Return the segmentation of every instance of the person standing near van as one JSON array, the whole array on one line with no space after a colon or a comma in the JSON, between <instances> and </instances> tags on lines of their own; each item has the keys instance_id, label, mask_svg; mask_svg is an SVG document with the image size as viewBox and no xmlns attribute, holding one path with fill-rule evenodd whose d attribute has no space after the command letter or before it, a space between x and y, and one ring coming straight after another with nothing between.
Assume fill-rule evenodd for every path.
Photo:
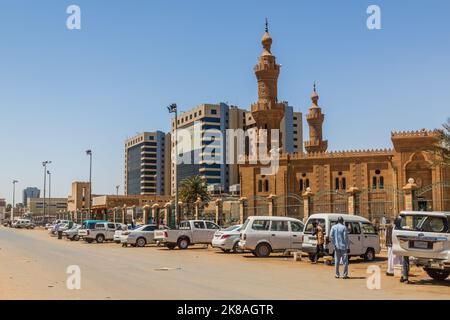
<instances>
[{"instance_id":1,"label":"person standing near van","mask_svg":"<svg viewBox=\"0 0 450 320\"><path fill-rule=\"evenodd\" d=\"M394 274L394 256L392 248L392 237L393 225L394 224L390 223L386 225L385 234L385 245L388 251L387 271L386 274L388 276L393 276Z\"/></svg>"},{"instance_id":2,"label":"person standing near van","mask_svg":"<svg viewBox=\"0 0 450 320\"><path fill-rule=\"evenodd\" d=\"M348 260L349 240L347 227L344 224L344 219L341 217L338 218L338 223L334 225L331 229L330 234L330 238L333 245L335 249L335 278L340 278L339 266L342 259L344 267L343 273L343 279L348 279Z\"/></svg>"},{"instance_id":3,"label":"person standing near van","mask_svg":"<svg viewBox=\"0 0 450 320\"><path fill-rule=\"evenodd\" d=\"M316 264L319 258L320 253L322 253L324 249L324 234L323 229L320 224L316 223L318 222L313 222L313 230L312 235L317 237L317 241L316 250L313 263Z\"/></svg>"}]
</instances>

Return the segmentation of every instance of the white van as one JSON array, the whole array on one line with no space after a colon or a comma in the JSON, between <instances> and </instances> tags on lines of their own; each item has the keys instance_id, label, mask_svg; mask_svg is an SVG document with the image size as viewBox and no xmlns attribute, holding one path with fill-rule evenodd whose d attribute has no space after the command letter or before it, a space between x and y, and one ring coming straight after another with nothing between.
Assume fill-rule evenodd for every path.
<instances>
[{"instance_id":1,"label":"white van","mask_svg":"<svg viewBox=\"0 0 450 320\"><path fill-rule=\"evenodd\" d=\"M344 218L344 223L347 227L349 235L350 249L349 257L354 256L358 256L362 257L367 261L371 261L375 259L375 255L380 253L381 249L380 244L380 237L373 224L368 220L360 216L344 214L321 213L311 215L308 219L305 226L302 251L308 253L311 261L313 259L316 251L317 237L312 235L313 223L316 222L323 228L325 238L324 251L324 255L334 255L334 247L330 241L329 238L331 227L336 224L339 217Z\"/></svg>"},{"instance_id":2,"label":"white van","mask_svg":"<svg viewBox=\"0 0 450 320\"><path fill-rule=\"evenodd\" d=\"M277 216L251 216L246 221L242 227L240 233L239 247L243 250L249 250L256 256L261 257L265 257L269 256L271 252L284 252L290 250L301 250L304 224L300 220L293 218Z\"/></svg>"}]
</instances>

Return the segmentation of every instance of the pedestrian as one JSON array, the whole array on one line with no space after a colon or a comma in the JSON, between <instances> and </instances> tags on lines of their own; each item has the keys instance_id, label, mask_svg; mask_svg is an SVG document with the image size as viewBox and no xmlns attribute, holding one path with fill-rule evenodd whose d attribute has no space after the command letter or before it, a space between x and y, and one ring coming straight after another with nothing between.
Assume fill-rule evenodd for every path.
<instances>
[{"instance_id":1,"label":"pedestrian","mask_svg":"<svg viewBox=\"0 0 450 320\"><path fill-rule=\"evenodd\" d=\"M324 250L324 234L323 229L320 224L316 223L318 222L313 222L313 230L312 235L317 237L315 238L317 238L316 250L312 264L316 264L318 260L320 255Z\"/></svg>"},{"instance_id":2,"label":"pedestrian","mask_svg":"<svg viewBox=\"0 0 450 320\"><path fill-rule=\"evenodd\" d=\"M400 279L400 282L410 284L409 277L410 267L410 263L409 256L402 256L402 275ZM395 221L395 229L402 229L402 221L401 217L398 216Z\"/></svg>"},{"instance_id":3,"label":"pedestrian","mask_svg":"<svg viewBox=\"0 0 450 320\"><path fill-rule=\"evenodd\" d=\"M385 245L388 251L387 271L386 274L388 276L393 276L394 274L394 262L395 256L393 252L392 243L392 239L393 223L389 223L386 227L385 232Z\"/></svg>"},{"instance_id":4,"label":"pedestrian","mask_svg":"<svg viewBox=\"0 0 450 320\"><path fill-rule=\"evenodd\" d=\"M340 278L339 266L341 261L341 259L344 266L343 275L343 279L348 279L348 258L349 242L348 231L344 223L344 219L341 217L338 218L338 223L334 225L331 229L330 234L330 238L333 245L335 249L335 278Z\"/></svg>"}]
</instances>

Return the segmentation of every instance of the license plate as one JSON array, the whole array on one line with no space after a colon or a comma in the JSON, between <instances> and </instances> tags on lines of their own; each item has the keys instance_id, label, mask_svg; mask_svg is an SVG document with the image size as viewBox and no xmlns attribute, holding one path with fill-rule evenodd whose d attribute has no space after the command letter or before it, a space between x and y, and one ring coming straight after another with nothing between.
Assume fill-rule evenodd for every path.
<instances>
[{"instance_id":1,"label":"license plate","mask_svg":"<svg viewBox=\"0 0 450 320\"><path fill-rule=\"evenodd\" d=\"M417 248L424 249L428 249L428 242L424 241L414 241L414 247Z\"/></svg>"}]
</instances>

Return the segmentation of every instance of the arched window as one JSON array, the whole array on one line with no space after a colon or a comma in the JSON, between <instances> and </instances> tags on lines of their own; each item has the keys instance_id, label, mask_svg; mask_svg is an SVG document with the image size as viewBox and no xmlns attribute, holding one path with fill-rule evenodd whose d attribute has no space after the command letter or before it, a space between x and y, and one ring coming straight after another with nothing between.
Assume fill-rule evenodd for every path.
<instances>
[{"instance_id":1,"label":"arched window","mask_svg":"<svg viewBox=\"0 0 450 320\"><path fill-rule=\"evenodd\" d=\"M309 188L310 187L309 180L310 179L306 179L305 184L305 189Z\"/></svg>"},{"instance_id":2,"label":"arched window","mask_svg":"<svg viewBox=\"0 0 450 320\"><path fill-rule=\"evenodd\" d=\"M265 180L265 191L268 192L269 190L269 181L267 180Z\"/></svg>"},{"instance_id":3,"label":"arched window","mask_svg":"<svg viewBox=\"0 0 450 320\"><path fill-rule=\"evenodd\" d=\"M303 185L303 179L300 179L299 184L299 188L301 192L304 190Z\"/></svg>"},{"instance_id":4,"label":"arched window","mask_svg":"<svg viewBox=\"0 0 450 320\"><path fill-rule=\"evenodd\" d=\"M340 189L339 180L339 178L335 178L335 190L336 190Z\"/></svg>"},{"instance_id":5,"label":"arched window","mask_svg":"<svg viewBox=\"0 0 450 320\"><path fill-rule=\"evenodd\" d=\"M258 192L262 192L262 180L258 180Z\"/></svg>"},{"instance_id":6,"label":"arched window","mask_svg":"<svg viewBox=\"0 0 450 320\"><path fill-rule=\"evenodd\" d=\"M384 189L384 178L385 177L381 176L379 178L379 183L378 185L379 189Z\"/></svg>"},{"instance_id":7,"label":"arched window","mask_svg":"<svg viewBox=\"0 0 450 320\"><path fill-rule=\"evenodd\" d=\"M376 189L377 187L377 177L373 177L372 180L372 189Z\"/></svg>"},{"instance_id":8,"label":"arched window","mask_svg":"<svg viewBox=\"0 0 450 320\"><path fill-rule=\"evenodd\" d=\"M346 190L346 179L344 176L341 180L342 190Z\"/></svg>"}]
</instances>

